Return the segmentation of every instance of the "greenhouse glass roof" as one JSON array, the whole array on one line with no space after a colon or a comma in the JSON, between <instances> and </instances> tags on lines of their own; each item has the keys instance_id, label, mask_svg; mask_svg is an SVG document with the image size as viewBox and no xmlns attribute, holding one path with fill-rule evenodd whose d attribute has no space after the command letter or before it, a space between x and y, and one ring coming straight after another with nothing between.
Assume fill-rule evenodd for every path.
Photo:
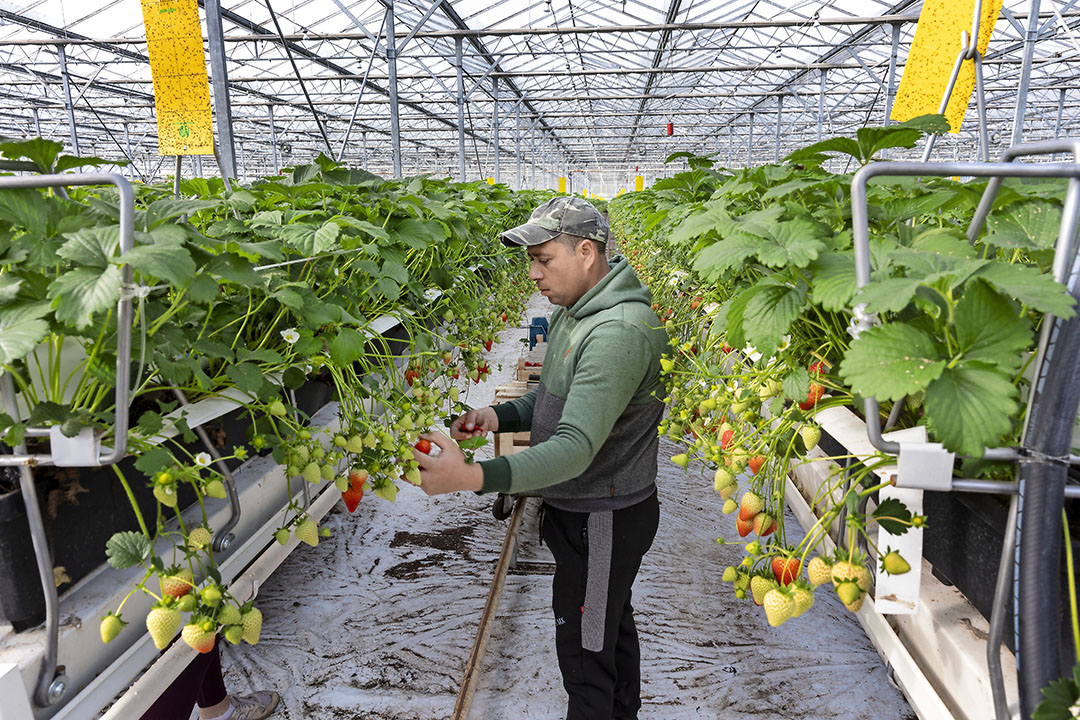
<instances>
[{"instance_id":1,"label":"greenhouse glass roof","mask_svg":"<svg viewBox=\"0 0 1080 720\"><path fill-rule=\"evenodd\" d=\"M386 175L394 173L390 67L385 39L390 7L395 31L400 171L459 175L457 45L461 45L465 177L494 177L513 186L550 185L554 176L570 174L573 186L611 193L639 174L663 173L663 161L672 152L717 153L721 164L770 162L806 144L869 124L885 124L892 91L901 78L922 4L914 0L753 1L671 0L655 5L638 0L446 0L224 0L220 6L237 170L246 179L326 153ZM158 155L153 89L140 4L135 0L0 0L0 135L43 135L78 145L81 153L111 158L132 157L136 177L157 179L172 173L173 163ZM1032 51L1022 137L1028 141L1077 133L1080 11L1075 0L1005 1L983 62L991 157L1010 145L1027 47ZM974 98L959 134L944 137L934 152L943 158L975 159L979 143ZM182 172L215 173L212 157ZM198 0L206 34L204 0Z\"/></svg>"}]
</instances>

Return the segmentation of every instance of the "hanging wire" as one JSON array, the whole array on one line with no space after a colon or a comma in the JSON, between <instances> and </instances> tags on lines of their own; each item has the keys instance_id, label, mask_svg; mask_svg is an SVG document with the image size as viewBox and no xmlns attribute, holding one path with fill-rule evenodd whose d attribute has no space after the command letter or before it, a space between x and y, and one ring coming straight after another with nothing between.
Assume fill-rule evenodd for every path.
<instances>
[{"instance_id":1,"label":"hanging wire","mask_svg":"<svg viewBox=\"0 0 1080 720\"><path fill-rule=\"evenodd\" d=\"M278 34L280 41L286 52L288 58L291 65L311 111L315 122L325 143L329 157L334 157L334 153L325 130L312 101L295 61L289 45L285 39L278 20L269 0L265 0L265 4L269 12Z\"/></svg>"}]
</instances>

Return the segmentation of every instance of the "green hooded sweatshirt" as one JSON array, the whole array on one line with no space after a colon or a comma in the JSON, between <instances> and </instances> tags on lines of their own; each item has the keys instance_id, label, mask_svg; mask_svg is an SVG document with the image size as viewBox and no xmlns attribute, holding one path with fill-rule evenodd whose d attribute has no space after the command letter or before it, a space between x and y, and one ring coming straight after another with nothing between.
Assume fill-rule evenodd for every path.
<instances>
[{"instance_id":1,"label":"green hooded sweatshirt","mask_svg":"<svg viewBox=\"0 0 1080 720\"><path fill-rule=\"evenodd\" d=\"M668 347L668 337L651 306L651 295L624 258L613 258L608 273L570 308L557 307L551 318L548 344L539 387L516 400L495 406L500 432L531 430L531 447L519 453L481 462L484 478L483 492L517 493L537 490L553 506L584 512L619 509L645 499L655 487L658 440L656 429L664 410L659 358Z\"/></svg>"}]
</instances>

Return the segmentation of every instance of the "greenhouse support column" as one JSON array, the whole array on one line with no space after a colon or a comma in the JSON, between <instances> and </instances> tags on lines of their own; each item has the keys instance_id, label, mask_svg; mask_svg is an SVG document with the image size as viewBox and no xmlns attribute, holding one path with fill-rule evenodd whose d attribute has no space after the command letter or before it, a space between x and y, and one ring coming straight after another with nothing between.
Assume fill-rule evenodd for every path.
<instances>
[{"instance_id":1,"label":"greenhouse support column","mask_svg":"<svg viewBox=\"0 0 1080 720\"><path fill-rule=\"evenodd\" d=\"M223 34L220 0L206 0L205 7L212 82L216 136L222 175L232 178L236 177L237 169L235 145L233 133L230 94L228 85L227 64Z\"/></svg>"},{"instance_id":2,"label":"greenhouse support column","mask_svg":"<svg viewBox=\"0 0 1080 720\"><path fill-rule=\"evenodd\" d=\"M521 191L521 181L522 177L521 164L521 140L520 117L520 102L516 105L515 112L515 131L516 153L516 178L515 189Z\"/></svg>"},{"instance_id":3,"label":"greenhouse support column","mask_svg":"<svg viewBox=\"0 0 1080 720\"><path fill-rule=\"evenodd\" d=\"M783 105L783 95L780 95L777 99L776 128L775 135L775 144L774 161L779 164L780 160L781 128Z\"/></svg>"},{"instance_id":4,"label":"greenhouse support column","mask_svg":"<svg viewBox=\"0 0 1080 720\"><path fill-rule=\"evenodd\" d=\"M884 124L888 126L891 122L890 118L896 90L896 72L898 57L898 53L900 34L901 29L899 24L892 24L892 42L888 73L888 89L886 101L885 116Z\"/></svg>"},{"instance_id":5,"label":"greenhouse support column","mask_svg":"<svg viewBox=\"0 0 1080 720\"><path fill-rule=\"evenodd\" d=\"M752 148L754 140L754 128L755 114L751 113L748 134L748 138L746 156L746 167L751 167L752 155Z\"/></svg>"},{"instance_id":6,"label":"greenhouse support column","mask_svg":"<svg viewBox=\"0 0 1080 720\"><path fill-rule=\"evenodd\" d=\"M494 159L494 177L495 183L501 182L500 169L500 137L499 114L499 87L498 78L492 78L493 107L493 119L492 124Z\"/></svg>"},{"instance_id":7,"label":"greenhouse support column","mask_svg":"<svg viewBox=\"0 0 1080 720\"><path fill-rule=\"evenodd\" d=\"M66 57L66 51L64 45L57 45L57 52L62 81L63 91L65 103L69 124L71 145L75 156L81 155L78 140L70 82L67 66Z\"/></svg>"},{"instance_id":8,"label":"greenhouse support column","mask_svg":"<svg viewBox=\"0 0 1080 720\"><path fill-rule=\"evenodd\" d=\"M466 182L465 138L464 123L464 108L465 98L462 62L463 58L463 41L462 37L455 37L455 56L457 87L457 128L458 144L459 182Z\"/></svg>"},{"instance_id":9,"label":"greenhouse support column","mask_svg":"<svg viewBox=\"0 0 1080 720\"><path fill-rule=\"evenodd\" d=\"M202 155L194 155L193 158L194 159L195 173L196 177L203 178Z\"/></svg>"},{"instance_id":10,"label":"greenhouse support column","mask_svg":"<svg viewBox=\"0 0 1080 720\"><path fill-rule=\"evenodd\" d=\"M819 109L817 121L817 140L819 143L822 139L823 125L823 120L825 112L825 101L826 81L827 71L823 68L821 72L819 100Z\"/></svg>"},{"instance_id":11,"label":"greenhouse support column","mask_svg":"<svg viewBox=\"0 0 1080 720\"><path fill-rule=\"evenodd\" d=\"M40 115L37 108L32 108L32 114L33 118L35 127L35 133L37 137L41 137L42 134L41 129ZM130 158L130 152L129 155Z\"/></svg>"},{"instance_id":12,"label":"greenhouse support column","mask_svg":"<svg viewBox=\"0 0 1080 720\"><path fill-rule=\"evenodd\" d=\"M362 167L366 172L368 169L367 146L366 140L367 138L367 132L361 132L362 140Z\"/></svg>"},{"instance_id":13,"label":"greenhouse support column","mask_svg":"<svg viewBox=\"0 0 1080 720\"><path fill-rule=\"evenodd\" d=\"M734 159L733 140L734 130L734 125L732 124L728 126L729 133L728 134L728 154L727 163L730 168L733 165Z\"/></svg>"},{"instance_id":14,"label":"greenhouse support column","mask_svg":"<svg viewBox=\"0 0 1080 720\"><path fill-rule=\"evenodd\" d=\"M1022 143L1023 127L1032 67L1034 49L1038 38L1039 28L1039 22L1040 0L1031 0L1029 11L1029 25L1027 31L1016 105L1011 145Z\"/></svg>"},{"instance_id":15,"label":"greenhouse support column","mask_svg":"<svg viewBox=\"0 0 1080 720\"><path fill-rule=\"evenodd\" d=\"M130 174L132 178L134 178L135 168L132 153L130 133L130 128L128 123L124 123L125 150L126 155L130 163ZM40 137L40 130L38 134Z\"/></svg>"},{"instance_id":16,"label":"greenhouse support column","mask_svg":"<svg viewBox=\"0 0 1080 720\"><path fill-rule=\"evenodd\" d=\"M396 29L393 0L386 0L386 19L387 27L385 45L385 51L388 67L388 83L393 167L394 177L399 179L402 175L402 163L397 78L397 55L395 34Z\"/></svg>"},{"instance_id":17,"label":"greenhouse support column","mask_svg":"<svg viewBox=\"0 0 1080 720\"><path fill-rule=\"evenodd\" d=\"M268 108L270 131L270 137L272 146L273 168L274 174L276 175L280 173L278 148L274 120L273 104L268 104Z\"/></svg>"},{"instance_id":18,"label":"greenhouse support column","mask_svg":"<svg viewBox=\"0 0 1080 720\"><path fill-rule=\"evenodd\" d=\"M530 187L535 190L536 187L536 160L535 135L535 123L530 129L529 153L530 159Z\"/></svg>"}]
</instances>

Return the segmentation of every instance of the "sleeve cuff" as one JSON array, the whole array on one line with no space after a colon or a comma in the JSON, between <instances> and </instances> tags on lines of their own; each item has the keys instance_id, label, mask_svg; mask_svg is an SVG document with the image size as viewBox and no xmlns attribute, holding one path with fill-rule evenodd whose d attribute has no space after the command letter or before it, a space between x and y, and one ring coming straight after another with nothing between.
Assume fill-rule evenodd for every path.
<instances>
[{"instance_id":1,"label":"sleeve cuff","mask_svg":"<svg viewBox=\"0 0 1080 720\"><path fill-rule=\"evenodd\" d=\"M492 460L483 461L479 462L483 475L483 484L481 493L509 493L511 484L511 469L508 460L504 457L499 457Z\"/></svg>"},{"instance_id":2,"label":"sleeve cuff","mask_svg":"<svg viewBox=\"0 0 1080 720\"><path fill-rule=\"evenodd\" d=\"M498 432L515 432L519 430L521 423L520 415L512 403L501 403L492 406L499 421L499 427Z\"/></svg>"}]
</instances>

